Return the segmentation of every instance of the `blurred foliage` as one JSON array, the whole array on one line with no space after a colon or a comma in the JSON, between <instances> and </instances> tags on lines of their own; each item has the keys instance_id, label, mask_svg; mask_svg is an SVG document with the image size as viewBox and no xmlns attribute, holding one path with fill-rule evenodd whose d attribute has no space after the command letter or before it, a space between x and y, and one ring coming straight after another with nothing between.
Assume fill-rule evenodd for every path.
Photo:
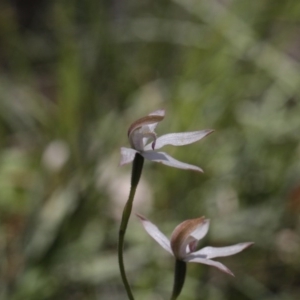
<instances>
[{"instance_id":1,"label":"blurred foliage","mask_svg":"<svg viewBox=\"0 0 300 300\"><path fill-rule=\"evenodd\" d=\"M135 210L148 216L168 235L180 221L202 215L211 219L211 229L203 244L222 246L245 241L255 241L255 246L241 254L221 260L235 273L236 278L230 278L214 269L201 265L189 265L186 283L180 299L238 300L288 300L300 298L300 100L300 2L295 0L279 1L199 0L145 1L83 1L7 0L0 3L0 292L0 299L125 299L117 264L117 235L121 211L129 192L130 167L118 168L119 146L128 145L127 128L132 121L158 108L166 108L167 116L157 129L158 134L210 128L214 128L216 132L197 144L175 149L171 147L165 150L178 159L201 166L206 172L202 175L146 162ZM144 232L133 215L129 225L125 256L129 276L137 299L167 299L171 291L173 276L173 261Z\"/></svg>"}]
</instances>

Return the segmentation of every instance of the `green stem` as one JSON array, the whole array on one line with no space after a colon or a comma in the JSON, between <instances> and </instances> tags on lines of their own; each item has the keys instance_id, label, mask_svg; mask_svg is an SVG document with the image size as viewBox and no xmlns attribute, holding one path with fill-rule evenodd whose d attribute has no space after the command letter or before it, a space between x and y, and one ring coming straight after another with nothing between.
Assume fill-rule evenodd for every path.
<instances>
[{"instance_id":1,"label":"green stem","mask_svg":"<svg viewBox=\"0 0 300 300\"><path fill-rule=\"evenodd\" d=\"M185 281L186 269L186 264L184 261L178 260L176 258L175 267L174 282L172 295L170 300L176 300L177 298L180 294L183 287Z\"/></svg>"},{"instance_id":2,"label":"green stem","mask_svg":"<svg viewBox=\"0 0 300 300\"><path fill-rule=\"evenodd\" d=\"M123 211L119 232L118 254L119 266L122 280L127 293L127 295L130 300L134 300L134 298L129 284L127 278L125 270L124 262L123 257L123 251L125 235L128 223L131 213L132 209L132 205L137 187L139 182L143 167L144 159L138 152L135 156L133 163L132 172L131 183L131 187L129 197Z\"/></svg>"}]
</instances>

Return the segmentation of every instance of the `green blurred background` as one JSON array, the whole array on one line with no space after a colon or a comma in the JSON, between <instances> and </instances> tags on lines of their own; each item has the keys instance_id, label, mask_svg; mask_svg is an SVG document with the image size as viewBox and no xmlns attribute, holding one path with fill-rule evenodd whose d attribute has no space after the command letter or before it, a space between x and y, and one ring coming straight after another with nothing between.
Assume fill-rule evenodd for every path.
<instances>
[{"instance_id":1,"label":"green blurred background","mask_svg":"<svg viewBox=\"0 0 300 300\"><path fill-rule=\"evenodd\" d=\"M5 0L0 6L0 299L26 300L55 299L126 299L117 264L117 239L121 210L128 196L131 166L118 167L120 146L128 146L127 129L131 122L156 109L166 108L166 118L157 128L157 134L214 128L216 132L198 143L179 148L166 147L165 151L182 161L201 166L206 173L200 174L146 162L136 201L135 211L147 216L169 236L176 225L186 219L204 215L211 220L211 229L201 245L223 246L253 240L255 245L243 253L220 260L234 272L236 277L232 278L211 267L195 264L189 264L186 282L180 299L231 300L283 300L300 299L300 70L300 2L295 0L278 1L268 0L255 1L225 0L121 1ZM143 231L136 217L132 216L126 240L125 261L136 299L169 299L173 280L173 259Z\"/></svg>"}]
</instances>

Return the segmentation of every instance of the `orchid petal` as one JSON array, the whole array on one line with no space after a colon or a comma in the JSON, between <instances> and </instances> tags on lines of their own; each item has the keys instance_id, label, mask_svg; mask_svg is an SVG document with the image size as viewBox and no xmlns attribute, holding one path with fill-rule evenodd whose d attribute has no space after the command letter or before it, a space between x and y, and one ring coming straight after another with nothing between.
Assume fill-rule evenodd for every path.
<instances>
[{"instance_id":1,"label":"orchid petal","mask_svg":"<svg viewBox=\"0 0 300 300\"><path fill-rule=\"evenodd\" d=\"M164 109L160 109L158 110L157 110L148 114L150 116L154 115L159 116L160 116L164 117L165 115L165 110Z\"/></svg>"},{"instance_id":2,"label":"orchid petal","mask_svg":"<svg viewBox=\"0 0 300 300\"><path fill-rule=\"evenodd\" d=\"M157 139L155 145L155 149L159 149L166 145L180 146L190 144L200 140L206 136L214 131L209 129L205 130L190 132L176 133L172 133L161 136ZM152 145L148 144L150 145L145 146L145 150L150 150Z\"/></svg>"},{"instance_id":3,"label":"orchid petal","mask_svg":"<svg viewBox=\"0 0 300 300\"><path fill-rule=\"evenodd\" d=\"M184 259L185 262L191 262L200 263L212 266L217 268L223 272L227 273L228 274L234 276L234 275L226 266L219 262L212 260L204 258L196 257L191 257L189 256Z\"/></svg>"},{"instance_id":4,"label":"orchid petal","mask_svg":"<svg viewBox=\"0 0 300 300\"><path fill-rule=\"evenodd\" d=\"M119 165L121 166L130 163L134 160L135 155L137 152L136 150L129 148L121 147L121 159Z\"/></svg>"},{"instance_id":5,"label":"orchid petal","mask_svg":"<svg viewBox=\"0 0 300 300\"><path fill-rule=\"evenodd\" d=\"M238 253L249 247L254 244L252 242L249 242L245 243L240 243L235 245L224 247L206 247L190 254L191 255L188 256L197 258L200 254L202 256L204 255L209 259L217 257L224 257L233 255Z\"/></svg>"},{"instance_id":6,"label":"orchid petal","mask_svg":"<svg viewBox=\"0 0 300 300\"><path fill-rule=\"evenodd\" d=\"M179 161L175 159L169 155L164 152L146 151L140 153L143 157L151 161L162 163L162 164L181 169L192 170L193 170L200 172L204 172L203 171L200 167L182 162Z\"/></svg>"},{"instance_id":7,"label":"orchid petal","mask_svg":"<svg viewBox=\"0 0 300 300\"><path fill-rule=\"evenodd\" d=\"M190 233L190 236L197 240L198 241L204 237L207 233L209 228L209 221L210 220L206 219L196 227L194 231Z\"/></svg>"},{"instance_id":8,"label":"orchid petal","mask_svg":"<svg viewBox=\"0 0 300 300\"><path fill-rule=\"evenodd\" d=\"M137 216L141 221L144 228L151 237L162 247L172 255L173 255L173 252L172 252L169 239L158 229L156 225L155 225L151 222L141 215L137 214Z\"/></svg>"},{"instance_id":9,"label":"orchid petal","mask_svg":"<svg viewBox=\"0 0 300 300\"><path fill-rule=\"evenodd\" d=\"M159 109L149 114L148 116L160 116L164 118L165 116L165 110L163 109ZM156 127L158 123L159 122L152 124L148 125L148 126L150 130L151 131L153 132Z\"/></svg>"}]
</instances>

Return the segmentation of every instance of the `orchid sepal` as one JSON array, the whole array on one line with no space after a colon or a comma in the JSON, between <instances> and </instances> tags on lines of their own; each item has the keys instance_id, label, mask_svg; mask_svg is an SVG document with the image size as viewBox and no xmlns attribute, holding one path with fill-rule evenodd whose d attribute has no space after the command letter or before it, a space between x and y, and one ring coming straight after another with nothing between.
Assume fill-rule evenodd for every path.
<instances>
[{"instance_id":1,"label":"orchid sepal","mask_svg":"<svg viewBox=\"0 0 300 300\"><path fill-rule=\"evenodd\" d=\"M182 146L190 144L198 141L202 139L210 134L214 132L214 130L210 129L206 129L208 130L194 131L190 132L174 133L166 134L161 136L156 139L155 144L155 149L157 150L167 145L178 146ZM151 146L150 144L149 144L144 147L144 150L150 150Z\"/></svg>"}]
</instances>

